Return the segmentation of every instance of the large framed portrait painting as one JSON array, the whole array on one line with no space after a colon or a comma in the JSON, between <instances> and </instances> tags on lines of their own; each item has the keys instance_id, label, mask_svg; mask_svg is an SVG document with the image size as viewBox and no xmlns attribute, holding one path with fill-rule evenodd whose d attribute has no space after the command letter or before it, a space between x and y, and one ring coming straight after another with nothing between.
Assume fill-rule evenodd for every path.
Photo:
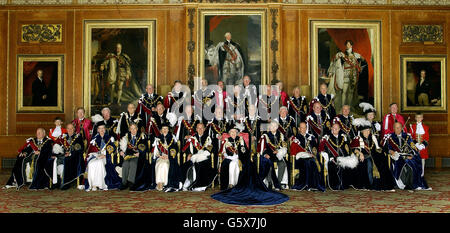
<instances>
[{"instance_id":1,"label":"large framed portrait painting","mask_svg":"<svg viewBox=\"0 0 450 233\"><path fill-rule=\"evenodd\" d=\"M370 103L377 109L381 109L381 21L336 20L310 20L310 29L311 57L310 55L312 93L315 97L319 92L320 85L324 83L328 85L328 93L334 95L334 102L337 113L341 111L343 105L349 105L353 113L357 115L362 115L362 110L359 106L359 102L366 102ZM381 118L381 112L377 112L377 118Z\"/></svg>"},{"instance_id":2,"label":"large framed portrait painting","mask_svg":"<svg viewBox=\"0 0 450 233\"><path fill-rule=\"evenodd\" d=\"M155 84L155 25L155 20L101 20L97 21L89 20L85 20L84 25L85 34L84 43L84 106L88 115L100 113L101 109L105 107L110 107L112 116L118 116L120 113L126 111L127 103L136 103L139 98L144 91L147 84Z\"/></svg>"},{"instance_id":3,"label":"large framed portrait painting","mask_svg":"<svg viewBox=\"0 0 450 233\"><path fill-rule=\"evenodd\" d=\"M200 27L198 40L200 43L199 62L200 60L200 77L204 77L211 84L215 84L219 81L223 81L225 85L231 85L242 84L243 76L247 75L251 78L252 84L258 85L267 83L266 52L266 10L261 9L243 10L219 10L201 9L199 15L199 23Z\"/></svg>"},{"instance_id":4,"label":"large framed portrait painting","mask_svg":"<svg viewBox=\"0 0 450 233\"><path fill-rule=\"evenodd\" d=\"M423 111L446 111L446 86L446 56L440 55L400 55L401 73L401 93L402 99L401 110L406 112Z\"/></svg>"},{"instance_id":5,"label":"large framed portrait painting","mask_svg":"<svg viewBox=\"0 0 450 233\"><path fill-rule=\"evenodd\" d=\"M17 83L17 112L34 112L38 113L55 112L63 112L63 95L64 55L18 55L17 60L17 76L18 74Z\"/></svg>"}]
</instances>

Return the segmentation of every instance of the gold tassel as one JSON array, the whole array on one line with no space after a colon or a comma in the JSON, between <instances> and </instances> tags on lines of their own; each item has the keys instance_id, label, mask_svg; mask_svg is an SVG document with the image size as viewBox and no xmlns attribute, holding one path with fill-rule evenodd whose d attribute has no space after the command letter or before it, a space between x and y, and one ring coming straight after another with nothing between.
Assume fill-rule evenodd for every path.
<instances>
[{"instance_id":1,"label":"gold tassel","mask_svg":"<svg viewBox=\"0 0 450 233\"><path fill-rule=\"evenodd\" d=\"M181 157L179 152L178 154L177 152L177 161L179 166L180 164L180 157Z\"/></svg>"},{"instance_id":2,"label":"gold tassel","mask_svg":"<svg viewBox=\"0 0 450 233\"><path fill-rule=\"evenodd\" d=\"M183 153L183 163L186 163L186 153Z\"/></svg>"},{"instance_id":3,"label":"gold tassel","mask_svg":"<svg viewBox=\"0 0 450 233\"><path fill-rule=\"evenodd\" d=\"M321 169L319 161L315 158L314 158L316 165L318 169L318 172L321 172Z\"/></svg>"},{"instance_id":4,"label":"gold tassel","mask_svg":"<svg viewBox=\"0 0 450 233\"><path fill-rule=\"evenodd\" d=\"M78 176L77 179L77 188L80 184L80 180Z\"/></svg>"},{"instance_id":5,"label":"gold tassel","mask_svg":"<svg viewBox=\"0 0 450 233\"><path fill-rule=\"evenodd\" d=\"M35 155L33 152L32 158L31 165L30 163L30 168L29 179L31 179L32 181L34 170L34 165Z\"/></svg>"},{"instance_id":6,"label":"gold tassel","mask_svg":"<svg viewBox=\"0 0 450 233\"><path fill-rule=\"evenodd\" d=\"M391 158L389 154L387 154L388 158L388 166L390 170L391 168Z\"/></svg>"},{"instance_id":7,"label":"gold tassel","mask_svg":"<svg viewBox=\"0 0 450 233\"><path fill-rule=\"evenodd\" d=\"M214 167L214 154L211 154L211 165L213 169Z\"/></svg>"},{"instance_id":8,"label":"gold tassel","mask_svg":"<svg viewBox=\"0 0 450 233\"><path fill-rule=\"evenodd\" d=\"M257 173L259 174L260 159L260 155L261 154L257 153Z\"/></svg>"},{"instance_id":9,"label":"gold tassel","mask_svg":"<svg viewBox=\"0 0 450 233\"><path fill-rule=\"evenodd\" d=\"M380 178L380 174L374 161L372 157L371 160L372 158L373 170L373 177L377 178L378 179Z\"/></svg>"},{"instance_id":10,"label":"gold tassel","mask_svg":"<svg viewBox=\"0 0 450 233\"><path fill-rule=\"evenodd\" d=\"M49 186L51 190L52 187L52 178L49 178Z\"/></svg>"},{"instance_id":11,"label":"gold tassel","mask_svg":"<svg viewBox=\"0 0 450 233\"><path fill-rule=\"evenodd\" d=\"M239 170L242 171L242 164L241 160L238 160L238 162Z\"/></svg>"},{"instance_id":12,"label":"gold tassel","mask_svg":"<svg viewBox=\"0 0 450 233\"><path fill-rule=\"evenodd\" d=\"M292 157L291 155L292 161L292 175L291 182L291 186L293 186L295 182L295 155L293 155Z\"/></svg>"},{"instance_id":13,"label":"gold tassel","mask_svg":"<svg viewBox=\"0 0 450 233\"><path fill-rule=\"evenodd\" d=\"M120 157L121 157L118 153L116 154L117 158L117 164L120 164Z\"/></svg>"}]
</instances>

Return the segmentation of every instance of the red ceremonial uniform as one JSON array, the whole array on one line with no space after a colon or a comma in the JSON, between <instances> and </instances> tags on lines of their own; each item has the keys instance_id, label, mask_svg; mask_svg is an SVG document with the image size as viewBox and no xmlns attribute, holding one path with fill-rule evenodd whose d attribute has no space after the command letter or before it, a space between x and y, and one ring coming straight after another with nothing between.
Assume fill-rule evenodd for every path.
<instances>
[{"instance_id":1,"label":"red ceremonial uniform","mask_svg":"<svg viewBox=\"0 0 450 233\"><path fill-rule=\"evenodd\" d=\"M422 143L425 147L425 148L419 151L421 159L427 159L429 156L428 152L429 136L429 128L428 126L421 123L424 131L424 134L421 134L420 137L420 143ZM417 134L417 124L410 124L410 126L408 129L408 133L410 133L412 137L415 142L419 142L419 134Z\"/></svg>"},{"instance_id":2,"label":"red ceremonial uniform","mask_svg":"<svg viewBox=\"0 0 450 233\"><path fill-rule=\"evenodd\" d=\"M54 141L58 138L53 137L53 134L52 136L54 129L55 131L55 128L51 128L53 129L50 129L49 133L49 137ZM68 132L67 131L65 128L61 127L61 134L60 136Z\"/></svg>"},{"instance_id":3,"label":"red ceremonial uniform","mask_svg":"<svg viewBox=\"0 0 450 233\"><path fill-rule=\"evenodd\" d=\"M388 114L383 118L382 127L381 137L384 137L384 135L393 133L394 131L394 130L393 126L395 122L400 122L403 126L405 123L404 117L399 114L395 114L395 119L394 116L392 113Z\"/></svg>"}]
</instances>

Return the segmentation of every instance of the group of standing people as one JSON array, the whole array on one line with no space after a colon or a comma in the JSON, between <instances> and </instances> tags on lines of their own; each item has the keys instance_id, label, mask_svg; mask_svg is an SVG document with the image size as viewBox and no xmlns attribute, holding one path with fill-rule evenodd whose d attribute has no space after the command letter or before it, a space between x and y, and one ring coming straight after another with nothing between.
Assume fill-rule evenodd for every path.
<instances>
[{"instance_id":1,"label":"group of standing people","mask_svg":"<svg viewBox=\"0 0 450 233\"><path fill-rule=\"evenodd\" d=\"M277 192L284 189L307 190L343 190L349 188L368 190L429 189L424 178L424 161L428 156L427 149L429 141L428 127L422 123L423 114L416 114L416 124L406 124L395 103L390 106L391 113L387 114L381 123L374 120L376 110L369 103L360 103L366 117L354 118L351 114L350 106L344 105L341 113L337 114L334 108L333 95L327 94L327 84L320 85L320 94L309 102L297 86L290 97L283 91L281 81L274 86L267 85L259 94L247 75L243 77L243 85L235 85L232 93L226 93L223 82L219 82L214 90L206 88L208 82L203 79L201 88L190 95L182 92L182 82L176 81L172 90L164 97L156 94L152 85L147 86L137 105L130 103L126 112L121 113L118 119L113 118L108 107L90 119L86 118L84 108L76 109L76 119L64 126L59 118L55 118L55 128L51 129L48 136L43 128L37 129L36 137L29 138L19 150L14 168L6 186L19 188L28 183L30 189L60 188L67 189L76 183L76 187L88 191L118 189L122 190L141 191L154 189L167 192L178 191L202 191L215 186L223 190L211 197L227 203L248 205L255 204L278 204L290 199L287 195ZM201 113L208 107L213 115L210 120ZM229 108L235 109L230 115Z\"/></svg>"}]
</instances>

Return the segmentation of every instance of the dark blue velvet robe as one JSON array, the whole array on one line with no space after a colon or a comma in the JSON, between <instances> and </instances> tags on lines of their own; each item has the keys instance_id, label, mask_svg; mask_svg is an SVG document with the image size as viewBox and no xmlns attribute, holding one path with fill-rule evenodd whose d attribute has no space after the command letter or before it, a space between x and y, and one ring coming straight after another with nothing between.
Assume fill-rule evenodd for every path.
<instances>
[{"instance_id":1,"label":"dark blue velvet robe","mask_svg":"<svg viewBox=\"0 0 450 233\"><path fill-rule=\"evenodd\" d=\"M177 158L179 150L177 144L174 140L167 150L168 150L168 155L170 166L169 164L168 181L167 185L163 188L169 188L177 190L180 188L180 182L182 182L182 175L180 167L178 163L178 158ZM160 141L164 144L165 141L169 144L175 136L173 134L169 133L165 136L162 134L158 137ZM152 161L153 183L151 188L154 189L156 186L155 165L156 165L157 158L152 158ZM157 147L153 149L159 150L158 147ZM161 151L159 151L160 153L161 155Z\"/></svg>"},{"instance_id":2,"label":"dark blue velvet robe","mask_svg":"<svg viewBox=\"0 0 450 233\"><path fill-rule=\"evenodd\" d=\"M83 159L84 145L82 136L78 134L74 134L72 136L72 140L71 146L68 148L63 147L65 152L69 151L71 155L64 158L63 163L64 166L63 177L61 181L61 187L67 185L68 185L74 181L83 174L82 167L82 163L84 163ZM49 169L48 170L51 177L53 176L53 159L50 158L48 165ZM60 139L56 141L61 145L65 144L64 142L68 137L68 133L62 135ZM70 145L68 142L67 145Z\"/></svg>"},{"instance_id":3,"label":"dark blue velvet robe","mask_svg":"<svg viewBox=\"0 0 450 233\"><path fill-rule=\"evenodd\" d=\"M118 165L117 160L118 155L117 154L117 148L115 144L115 140L111 139L111 135L105 134L104 137L105 147L112 146L113 150L112 152L106 151L106 162L105 166L106 172L105 183L109 189L107 190L117 189L121 186L122 180L119 176L115 168ZM101 150L100 146L102 137L98 133L91 141L89 146L88 153L91 151L91 147L98 146ZM89 189L89 184L88 179L84 179L85 185L85 190Z\"/></svg>"},{"instance_id":4,"label":"dark blue velvet robe","mask_svg":"<svg viewBox=\"0 0 450 233\"><path fill-rule=\"evenodd\" d=\"M402 172L412 172L412 181L403 184L406 185L405 189L415 189L419 188L423 189L427 189L429 188L426 181L424 177L421 176L422 170L421 158L417 149L416 149L411 137L409 134L402 132L401 136L403 140L401 146L400 151L397 151L392 145L389 140L393 140L399 146L399 137L393 132L388 140L386 144L387 148L387 154L391 150L396 151L400 153L407 153L412 156L412 159L407 159L402 156L401 155L397 161L391 160L392 165L391 167L394 178L398 181L400 178ZM405 168L409 171L404 170Z\"/></svg>"},{"instance_id":5,"label":"dark blue velvet robe","mask_svg":"<svg viewBox=\"0 0 450 233\"><path fill-rule=\"evenodd\" d=\"M247 149L247 153L243 153L240 157L242 164L242 170L240 173L238 182L236 186L230 189L228 189L212 195L211 197L216 200L220 201L227 204L244 205L273 205L280 204L289 200L288 196L284 194L270 190L263 182L262 178L257 172L257 168L254 162L251 161L249 151Z\"/></svg>"},{"instance_id":6,"label":"dark blue velvet robe","mask_svg":"<svg viewBox=\"0 0 450 233\"><path fill-rule=\"evenodd\" d=\"M323 173L323 165L320 161L319 156L317 152L318 146L317 142L313 135L309 134L303 135L299 133L296 137L299 141L302 148L306 149L308 152L313 154L316 158L300 158L295 161L295 169L299 169L299 175L297 179L295 179L292 189L301 190L309 189L322 191L323 192L325 191L325 187ZM308 141L308 147L306 145Z\"/></svg>"},{"instance_id":7,"label":"dark blue velvet robe","mask_svg":"<svg viewBox=\"0 0 450 233\"><path fill-rule=\"evenodd\" d=\"M46 165L49 159L52 155L52 146L53 142L50 138L46 137L42 140L44 144L41 144L40 155L35 158L34 167L34 171L32 175L32 181L28 189L43 189L49 187L50 178L46 169ZM8 181L6 185L13 185L15 180L17 189L26 184L26 177L25 170L26 166L25 161L24 163L25 158L31 158L33 150L30 146L24 147L20 152L27 154L25 157L17 157L11 176ZM37 146L37 138L34 138L34 140ZM33 140L32 138L28 140Z\"/></svg>"}]
</instances>

